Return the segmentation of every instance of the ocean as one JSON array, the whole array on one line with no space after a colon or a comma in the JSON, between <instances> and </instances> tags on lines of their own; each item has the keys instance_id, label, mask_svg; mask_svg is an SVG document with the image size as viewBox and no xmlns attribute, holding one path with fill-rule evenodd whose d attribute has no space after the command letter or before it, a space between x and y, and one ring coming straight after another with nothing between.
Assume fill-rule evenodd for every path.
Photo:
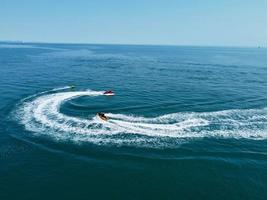
<instances>
[{"instance_id":1,"label":"ocean","mask_svg":"<svg viewBox=\"0 0 267 200\"><path fill-rule=\"evenodd\" d=\"M0 43L0 83L1 87L0 106L0 199L46 199L213 199L267 199L267 48L171 46L123 45L14 43ZM110 118L104 122L95 115L99 112L103 112ZM102 95L105 90L114 90L115 96Z\"/></svg>"}]
</instances>

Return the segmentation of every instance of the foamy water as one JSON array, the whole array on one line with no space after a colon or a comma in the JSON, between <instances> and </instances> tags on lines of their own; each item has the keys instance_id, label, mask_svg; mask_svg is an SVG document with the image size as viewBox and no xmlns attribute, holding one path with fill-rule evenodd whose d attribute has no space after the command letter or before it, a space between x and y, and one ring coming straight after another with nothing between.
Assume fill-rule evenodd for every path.
<instances>
[{"instance_id":1,"label":"foamy water","mask_svg":"<svg viewBox=\"0 0 267 200\"><path fill-rule=\"evenodd\" d=\"M138 139L143 142L147 139L149 141L159 138L169 138L175 140L183 139L183 141L193 139L208 137L236 138L259 139L267 139L267 112L266 108L260 109L246 109L226 110L214 112L181 112L164 115L152 118L130 115L107 113L110 120L104 121L95 116L91 118L84 118L69 116L60 112L61 105L65 102L78 97L84 96L88 96L92 98L103 95L103 91L94 91L90 90L82 91L63 91L70 87L63 87L39 93L23 99L16 112L16 118L18 122L24 125L26 129L36 135L47 135L58 140L62 140L66 139L76 141L90 142L100 144L106 143L127 144L138 145ZM126 136L138 136L139 139ZM113 135L117 135L116 139ZM146 138L141 137L146 136Z\"/></svg>"}]
</instances>

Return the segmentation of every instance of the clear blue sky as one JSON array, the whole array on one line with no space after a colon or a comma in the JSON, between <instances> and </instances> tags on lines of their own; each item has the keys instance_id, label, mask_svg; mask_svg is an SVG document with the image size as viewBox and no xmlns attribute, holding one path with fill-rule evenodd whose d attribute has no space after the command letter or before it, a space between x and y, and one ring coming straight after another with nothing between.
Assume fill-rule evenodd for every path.
<instances>
[{"instance_id":1,"label":"clear blue sky","mask_svg":"<svg viewBox=\"0 0 267 200\"><path fill-rule=\"evenodd\" d=\"M267 46L267 1L263 0L149 0L38 0L0 0L0 40L16 40L49 42L94 43L148 44L194 45L205 45L256 46L260 45Z\"/></svg>"}]
</instances>

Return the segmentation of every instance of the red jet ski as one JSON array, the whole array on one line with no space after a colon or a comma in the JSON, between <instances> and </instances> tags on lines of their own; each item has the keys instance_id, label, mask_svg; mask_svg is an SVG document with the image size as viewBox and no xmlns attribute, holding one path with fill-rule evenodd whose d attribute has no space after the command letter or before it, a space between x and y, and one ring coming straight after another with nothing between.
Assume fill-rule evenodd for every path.
<instances>
[{"instance_id":1,"label":"red jet ski","mask_svg":"<svg viewBox=\"0 0 267 200\"><path fill-rule=\"evenodd\" d=\"M113 91L109 90L107 92L106 90L103 94L107 96L111 96L115 94Z\"/></svg>"}]
</instances>

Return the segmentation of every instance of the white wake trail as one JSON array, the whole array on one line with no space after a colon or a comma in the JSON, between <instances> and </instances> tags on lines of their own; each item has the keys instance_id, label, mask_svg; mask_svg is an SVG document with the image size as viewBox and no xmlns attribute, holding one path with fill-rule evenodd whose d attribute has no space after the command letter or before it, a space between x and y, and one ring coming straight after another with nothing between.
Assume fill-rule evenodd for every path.
<instances>
[{"instance_id":1,"label":"white wake trail","mask_svg":"<svg viewBox=\"0 0 267 200\"><path fill-rule=\"evenodd\" d=\"M96 96L103 95L103 91L60 91L69 88L66 87L62 88L58 88L31 96L23 100L16 113L16 117L25 128L37 135L49 135L57 139L69 139L75 141L86 141L98 143L130 143L135 144L141 141L144 143L146 139L140 137L144 136L150 138L149 141L161 138L180 139L187 139L209 137L240 138L259 139L267 139L267 112L266 108L262 109L236 110L229 110L213 112L204 112L200 113L194 112L186 112L169 114L153 118L139 117L138 116L107 113L110 119L109 121L105 122L95 117L89 119L68 116L60 112L60 108L63 103L72 99L82 96ZM138 140L135 136L139 136Z\"/></svg>"}]
</instances>

